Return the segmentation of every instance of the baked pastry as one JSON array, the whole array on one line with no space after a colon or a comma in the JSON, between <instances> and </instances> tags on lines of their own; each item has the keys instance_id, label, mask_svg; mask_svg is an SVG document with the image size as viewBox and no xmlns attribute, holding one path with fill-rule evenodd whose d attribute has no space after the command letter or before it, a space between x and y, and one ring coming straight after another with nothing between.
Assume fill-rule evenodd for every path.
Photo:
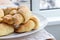
<instances>
[{"instance_id":1,"label":"baked pastry","mask_svg":"<svg viewBox=\"0 0 60 40\"><path fill-rule=\"evenodd\" d=\"M7 15L3 17L3 22L9 24L13 24L14 23L14 19L13 19L12 15Z\"/></svg>"},{"instance_id":2,"label":"baked pastry","mask_svg":"<svg viewBox=\"0 0 60 40\"><path fill-rule=\"evenodd\" d=\"M0 23L0 36L2 36L10 34L14 32L14 28L10 25L8 25L4 23Z\"/></svg>"},{"instance_id":3,"label":"baked pastry","mask_svg":"<svg viewBox=\"0 0 60 40\"><path fill-rule=\"evenodd\" d=\"M16 30L16 32L20 33L23 32L27 32L32 30L33 29L38 29L39 27L39 19L37 17L33 16L32 16L30 20L29 20L25 23L20 25Z\"/></svg>"},{"instance_id":4,"label":"baked pastry","mask_svg":"<svg viewBox=\"0 0 60 40\"><path fill-rule=\"evenodd\" d=\"M17 10L17 8L10 7L8 8L3 9L4 11L4 15L10 14L9 13L13 10Z\"/></svg>"},{"instance_id":5,"label":"baked pastry","mask_svg":"<svg viewBox=\"0 0 60 40\"><path fill-rule=\"evenodd\" d=\"M17 14L17 10L11 10L9 14L13 15L16 14Z\"/></svg>"},{"instance_id":6,"label":"baked pastry","mask_svg":"<svg viewBox=\"0 0 60 40\"><path fill-rule=\"evenodd\" d=\"M28 7L24 6L20 6L22 7L19 7L18 13L24 17L24 23L25 23L31 18L32 14Z\"/></svg>"},{"instance_id":7,"label":"baked pastry","mask_svg":"<svg viewBox=\"0 0 60 40\"><path fill-rule=\"evenodd\" d=\"M22 23L24 20L23 16L19 14L15 14L14 16L13 14L14 21L14 25L18 25Z\"/></svg>"},{"instance_id":8,"label":"baked pastry","mask_svg":"<svg viewBox=\"0 0 60 40\"><path fill-rule=\"evenodd\" d=\"M4 16L4 12L0 7L0 18Z\"/></svg>"},{"instance_id":9,"label":"baked pastry","mask_svg":"<svg viewBox=\"0 0 60 40\"><path fill-rule=\"evenodd\" d=\"M15 32L19 33L24 32L28 32L32 30L35 26L35 25L34 21L30 20L26 23L21 25L17 28Z\"/></svg>"},{"instance_id":10,"label":"baked pastry","mask_svg":"<svg viewBox=\"0 0 60 40\"><path fill-rule=\"evenodd\" d=\"M35 25L34 29L38 29L40 25L40 21L34 14L31 18L31 21L32 19L35 23Z\"/></svg>"},{"instance_id":11,"label":"baked pastry","mask_svg":"<svg viewBox=\"0 0 60 40\"><path fill-rule=\"evenodd\" d=\"M13 8L11 7L11 8L6 8L2 10L2 9L0 9L1 11L0 11L0 14L1 16L0 16L0 36L4 36L4 35L7 35L13 33L14 31L18 33L22 33L22 32L28 32L32 30L34 30L39 28L39 24L40 24L40 22L39 19L35 15L33 15L29 8L25 6L21 6L17 8ZM13 25L13 26L10 25ZM3 10L5 10L3 11ZM1 13L3 13L1 14ZM13 26L14 26L14 27Z\"/></svg>"},{"instance_id":12,"label":"baked pastry","mask_svg":"<svg viewBox=\"0 0 60 40\"><path fill-rule=\"evenodd\" d=\"M3 20L3 18L0 18L0 22L4 21Z\"/></svg>"}]
</instances>

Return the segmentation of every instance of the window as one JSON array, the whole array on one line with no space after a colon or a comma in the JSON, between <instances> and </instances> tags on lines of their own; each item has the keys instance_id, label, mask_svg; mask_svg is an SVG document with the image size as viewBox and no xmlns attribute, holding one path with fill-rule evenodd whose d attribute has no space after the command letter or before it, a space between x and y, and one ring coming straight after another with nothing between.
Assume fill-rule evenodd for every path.
<instances>
[{"instance_id":1,"label":"window","mask_svg":"<svg viewBox=\"0 0 60 40\"><path fill-rule=\"evenodd\" d=\"M30 9L31 11L32 9L32 0L11 0L14 4L18 6L23 5L27 5Z\"/></svg>"},{"instance_id":2,"label":"window","mask_svg":"<svg viewBox=\"0 0 60 40\"><path fill-rule=\"evenodd\" d=\"M45 10L56 9L60 9L60 0L40 0L40 10Z\"/></svg>"}]
</instances>

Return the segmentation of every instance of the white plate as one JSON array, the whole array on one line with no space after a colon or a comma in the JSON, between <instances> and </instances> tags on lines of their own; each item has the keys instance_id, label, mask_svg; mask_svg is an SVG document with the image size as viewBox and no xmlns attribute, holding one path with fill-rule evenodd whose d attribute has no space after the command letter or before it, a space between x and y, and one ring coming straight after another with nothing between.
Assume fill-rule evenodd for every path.
<instances>
[{"instance_id":1,"label":"white plate","mask_svg":"<svg viewBox=\"0 0 60 40\"><path fill-rule=\"evenodd\" d=\"M46 26L48 22L47 23L47 19L39 14L35 14L37 13L34 14L40 19L40 28L39 29L28 32L20 34L13 33L13 34L6 36L0 37L0 39L3 39L14 38L25 36L29 35L36 32L41 30L42 29Z\"/></svg>"}]
</instances>

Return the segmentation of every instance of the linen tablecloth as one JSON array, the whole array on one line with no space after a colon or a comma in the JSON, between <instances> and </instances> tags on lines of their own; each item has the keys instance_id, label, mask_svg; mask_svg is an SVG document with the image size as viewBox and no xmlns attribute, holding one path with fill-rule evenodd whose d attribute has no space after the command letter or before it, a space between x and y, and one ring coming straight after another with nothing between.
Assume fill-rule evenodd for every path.
<instances>
[{"instance_id":1,"label":"linen tablecloth","mask_svg":"<svg viewBox=\"0 0 60 40\"><path fill-rule=\"evenodd\" d=\"M42 30L41 30L37 32L30 35L18 38L10 39L4 39L7 40L48 40L46 39L51 40L57 40L53 37L55 36L51 36L53 35L49 33L44 29Z\"/></svg>"}]
</instances>

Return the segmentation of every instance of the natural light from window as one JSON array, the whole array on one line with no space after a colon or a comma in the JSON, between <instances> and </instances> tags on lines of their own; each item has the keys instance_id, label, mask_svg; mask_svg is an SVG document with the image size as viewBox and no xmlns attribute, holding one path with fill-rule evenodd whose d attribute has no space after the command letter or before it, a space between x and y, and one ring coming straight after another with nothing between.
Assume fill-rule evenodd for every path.
<instances>
[{"instance_id":1,"label":"natural light from window","mask_svg":"<svg viewBox=\"0 0 60 40\"><path fill-rule=\"evenodd\" d=\"M59 9L60 7L60 0L40 0L40 9Z\"/></svg>"}]
</instances>

